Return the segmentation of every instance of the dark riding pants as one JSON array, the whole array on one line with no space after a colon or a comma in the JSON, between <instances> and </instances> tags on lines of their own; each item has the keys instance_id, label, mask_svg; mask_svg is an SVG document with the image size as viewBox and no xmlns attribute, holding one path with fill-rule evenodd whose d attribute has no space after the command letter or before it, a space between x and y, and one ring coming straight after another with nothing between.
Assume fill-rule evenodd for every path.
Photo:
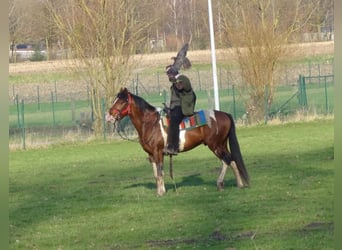
<instances>
[{"instance_id":1,"label":"dark riding pants","mask_svg":"<svg viewBox=\"0 0 342 250\"><path fill-rule=\"evenodd\" d=\"M179 145L179 125L184 117L183 113L182 112L181 106L177 106L170 110L170 123L168 131L167 143L167 147L170 149L174 149L178 151Z\"/></svg>"}]
</instances>

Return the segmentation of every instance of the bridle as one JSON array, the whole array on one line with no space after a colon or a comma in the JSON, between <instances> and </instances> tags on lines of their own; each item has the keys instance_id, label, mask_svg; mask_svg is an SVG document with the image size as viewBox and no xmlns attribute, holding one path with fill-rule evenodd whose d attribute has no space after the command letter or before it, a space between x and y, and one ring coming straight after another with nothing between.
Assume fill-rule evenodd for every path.
<instances>
[{"instance_id":1,"label":"bridle","mask_svg":"<svg viewBox=\"0 0 342 250\"><path fill-rule=\"evenodd\" d=\"M114 128L118 126L120 126L120 122L121 118L122 118L130 114L131 114L131 110L132 98L131 93L128 92L126 101L127 105L123 106L121 109L115 108L113 108L113 112L115 116L116 115L114 119ZM120 129L117 130L117 131L120 137L125 140L137 142L136 140L132 140L128 138L128 137L124 132L124 135L121 134ZM114 104L117 99L122 99L124 98L116 97L118 98L114 100L113 103ZM118 125L116 125L117 123L118 121Z\"/></svg>"},{"instance_id":2,"label":"bridle","mask_svg":"<svg viewBox=\"0 0 342 250\"><path fill-rule=\"evenodd\" d=\"M115 115L116 113L119 120L123 117L127 116L127 115L131 114L131 109L132 97L130 93L128 91L127 97L128 97L126 101L127 103L128 104L120 109L114 108L113 109ZM113 104L115 101L114 99ZM118 98L120 99L119 96Z\"/></svg>"}]
</instances>

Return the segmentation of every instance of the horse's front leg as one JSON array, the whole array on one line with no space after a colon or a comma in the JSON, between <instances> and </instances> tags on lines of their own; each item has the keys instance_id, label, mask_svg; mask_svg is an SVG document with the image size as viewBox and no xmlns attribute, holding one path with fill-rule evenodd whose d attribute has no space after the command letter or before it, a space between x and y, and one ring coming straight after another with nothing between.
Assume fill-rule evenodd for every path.
<instances>
[{"instance_id":1,"label":"horse's front leg","mask_svg":"<svg viewBox=\"0 0 342 250\"><path fill-rule=\"evenodd\" d=\"M166 192L164 181L164 174L163 167L163 163L162 161L158 163L151 157L150 156L150 161L152 165L154 175L156 182L157 190L157 194L161 196Z\"/></svg>"}]
</instances>

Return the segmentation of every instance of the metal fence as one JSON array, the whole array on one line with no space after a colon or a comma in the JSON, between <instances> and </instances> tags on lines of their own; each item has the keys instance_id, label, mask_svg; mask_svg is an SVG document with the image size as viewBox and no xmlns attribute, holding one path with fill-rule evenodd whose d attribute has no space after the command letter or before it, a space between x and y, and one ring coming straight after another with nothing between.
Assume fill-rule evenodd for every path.
<instances>
[{"instance_id":1,"label":"metal fence","mask_svg":"<svg viewBox=\"0 0 342 250\"><path fill-rule=\"evenodd\" d=\"M87 140L93 137L92 123L94 119L90 100L89 89L85 82L72 83L68 82L51 82L53 83L15 85L11 86L9 95L10 99L9 113L10 145L15 148L22 148L38 146L57 142ZM332 61L321 64L313 64L309 63L301 66L287 66L279 70L276 79L278 81L273 104L265 113L265 124L270 118L287 119L299 112L304 112L312 114L329 114L334 112L333 91L334 79ZM247 96L241 90L241 80L239 74L239 69L225 68L218 68L219 93L221 110L232 114L238 124L248 125L248 116L246 115L245 104ZM153 74L136 74L127 87L134 93L141 96L152 105L160 107L163 102L168 102L169 96L169 84L165 76L161 77L161 71ZM187 73L196 92L197 98L196 109L214 109L214 100L212 88L211 72L207 70L199 70L193 69ZM115 130L109 124L104 124L104 138L117 136ZM134 134L135 132L130 125L130 121L124 120L121 129L127 133ZM103 112L107 112L107 107L103 101Z\"/></svg>"}]
</instances>

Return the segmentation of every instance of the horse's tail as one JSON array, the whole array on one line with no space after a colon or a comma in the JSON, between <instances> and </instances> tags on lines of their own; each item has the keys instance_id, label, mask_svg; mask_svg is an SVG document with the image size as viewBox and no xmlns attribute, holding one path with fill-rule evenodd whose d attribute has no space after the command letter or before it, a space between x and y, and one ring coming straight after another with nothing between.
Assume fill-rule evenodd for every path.
<instances>
[{"instance_id":1,"label":"horse's tail","mask_svg":"<svg viewBox=\"0 0 342 250\"><path fill-rule=\"evenodd\" d=\"M236 164L240 174L242 178L247 185L249 185L249 176L243 160L238 141L236 133L235 124L234 120L231 114L227 114L231 121L231 127L228 134L229 145L232 157Z\"/></svg>"}]
</instances>

